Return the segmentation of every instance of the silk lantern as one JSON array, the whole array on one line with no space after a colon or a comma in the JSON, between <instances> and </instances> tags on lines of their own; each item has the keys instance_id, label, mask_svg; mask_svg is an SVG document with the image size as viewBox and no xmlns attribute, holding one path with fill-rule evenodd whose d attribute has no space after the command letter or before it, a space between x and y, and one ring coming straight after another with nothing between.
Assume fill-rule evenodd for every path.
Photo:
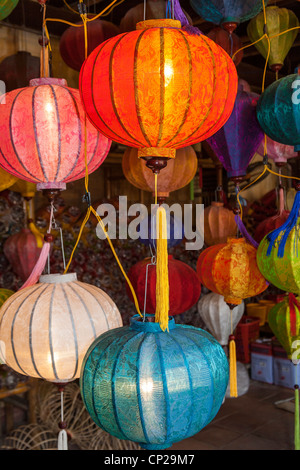
<instances>
[{"instance_id":1,"label":"silk lantern","mask_svg":"<svg viewBox=\"0 0 300 470\"><path fill-rule=\"evenodd\" d=\"M239 23L245 22L256 16L262 9L263 5L261 0L190 0L190 4L199 16L205 20L221 26L229 31L235 30ZM269 1L265 0L265 6Z\"/></svg>"},{"instance_id":2,"label":"silk lantern","mask_svg":"<svg viewBox=\"0 0 300 470\"><path fill-rule=\"evenodd\" d=\"M90 121L107 137L126 146L138 148L138 156L147 160L147 165L157 172L167 164L167 159L175 157L176 149L197 143L213 134L224 124L231 114L237 89L237 77L235 65L222 48L203 35L192 34L181 28L181 24L179 20L164 19L143 21L137 24L136 31L122 34L108 40L93 51L83 65L80 75L80 89L82 101Z\"/></svg>"},{"instance_id":3,"label":"silk lantern","mask_svg":"<svg viewBox=\"0 0 300 470\"><path fill-rule=\"evenodd\" d=\"M243 86L239 85L236 99L232 114L224 126L211 137L207 141L207 142L223 165L227 172L229 178L235 179L245 175L249 164L264 136L262 129L260 127L256 117L256 107L259 96L253 93L249 93L243 90Z\"/></svg>"},{"instance_id":4,"label":"silk lantern","mask_svg":"<svg viewBox=\"0 0 300 470\"><path fill-rule=\"evenodd\" d=\"M277 167L283 166L287 163L288 159L297 157L297 153L294 150L293 146L283 144L275 141L268 137L267 138L267 157L273 160ZM264 139L256 152L262 156L264 155Z\"/></svg>"},{"instance_id":5,"label":"silk lantern","mask_svg":"<svg viewBox=\"0 0 300 470\"><path fill-rule=\"evenodd\" d=\"M212 292L201 297L198 303L198 312L207 327L212 334L222 346L228 345L230 335L232 330L234 331L241 318L243 315L245 308L244 302L233 308L231 317L230 307L226 303L223 296Z\"/></svg>"},{"instance_id":6,"label":"silk lantern","mask_svg":"<svg viewBox=\"0 0 300 470\"><path fill-rule=\"evenodd\" d=\"M116 306L107 294L97 287L78 281L75 273L62 274L42 275L39 283L21 290L12 295L5 303L0 310L0 354L3 361L15 371L21 374L57 383L63 383L78 379L83 358L88 348L95 338L109 329L116 328L122 326L121 316Z\"/></svg>"},{"instance_id":7,"label":"silk lantern","mask_svg":"<svg viewBox=\"0 0 300 470\"><path fill-rule=\"evenodd\" d=\"M8 17L17 5L19 1L20 0L0 0L0 21Z\"/></svg>"},{"instance_id":8,"label":"silk lantern","mask_svg":"<svg viewBox=\"0 0 300 470\"><path fill-rule=\"evenodd\" d=\"M243 57L243 50L239 50L243 47L241 39L234 33L231 34L227 31L221 27L214 27L206 36L213 40L226 51L229 56L232 57L234 62L236 66L240 63Z\"/></svg>"},{"instance_id":9,"label":"silk lantern","mask_svg":"<svg viewBox=\"0 0 300 470\"><path fill-rule=\"evenodd\" d=\"M66 64L73 69L79 71L85 59L85 43L83 23L81 21L81 27L77 26L71 26L65 30L60 39L59 46L61 57ZM88 45L87 56L100 44L110 38L119 34L120 32L119 27L108 21L97 19L87 22L87 47Z\"/></svg>"},{"instance_id":10,"label":"silk lantern","mask_svg":"<svg viewBox=\"0 0 300 470\"><path fill-rule=\"evenodd\" d=\"M190 309L199 299L201 291L201 286L196 273L190 266L183 262L174 258L171 254L168 258L169 294L169 315L175 315L180 314ZM152 314L156 312L156 272L155 265L146 266L151 263L151 258L147 258L132 266L128 272L128 276L135 291L141 311L145 308L145 312ZM128 297L133 300L130 289L126 286ZM145 299L145 291L146 293L146 302Z\"/></svg>"},{"instance_id":11,"label":"silk lantern","mask_svg":"<svg viewBox=\"0 0 300 470\"><path fill-rule=\"evenodd\" d=\"M237 232L237 226L235 222L235 217L234 212L224 207L224 203L212 201L211 205L204 209L204 240L205 244L209 246L222 243L226 243L228 237L232 237L236 236Z\"/></svg>"},{"instance_id":12,"label":"silk lantern","mask_svg":"<svg viewBox=\"0 0 300 470\"><path fill-rule=\"evenodd\" d=\"M300 78L298 74L291 74L276 81L268 86L260 98L257 105L257 117L260 125L264 132L272 139L285 145L294 146L295 153L300 151L300 105L299 94L297 90Z\"/></svg>"},{"instance_id":13,"label":"silk lantern","mask_svg":"<svg viewBox=\"0 0 300 470\"><path fill-rule=\"evenodd\" d=\"M66 183L85 177L85 116L78 91L67 87L67 82L63 79L45 78L31 80L29 87L14 90L2 96L0 100L0 166L6 171L21 179L37 184L37 189L65 189ZM100 134L91 124L87 121L87 161L89 173L95 171L101 164L107 155L111 144L110 140Z\"/></svg>"},{"instance_id":14,"label":"silk lantern","mask_svg":"<svg viewBox=\"0 0 300 470\"><path fill-rule=\"evenodd\" d=\"M290 213L289 211L285 210L284 192L284 188L279 188L279 206L277 214L275 216L269 217L264 220L260 222L255 231L254 235L254 239L259 243L261 242L265 235L274 230L282 226L287 219Z\"/></svg>"},{"instance_id":15,"label":"silk lantern","mask_svg":"<svg viewBox=\"0 0 300 470\"><path fill-rule=\"evenodd\" d=\"M228 361L220 345L209 333L191 326L176 324L173 318L169 319L168 333L162 332L158 324L149 316L144 322L134 316L131 321L130 326L116 329L100 336L90 347L84 359L80 380L81 393L85 406L94 422L101 428L118 438L136 442L143 448L149 450L160 450L169 448L174 443L196 434L215 417L223 401L228 381Z\"/></svg>"},{"instance_id":16,"label":"silk lantern","mask_svg":"<svg viewBox=\"0 0 300 470\"><path fill-rule=\"evenodd\" d=\"M163 200L169 196L170 192L183 188L191 182L197 172L198 162L196 153L192 147L188 146L177 150L175 159L170 161L164 171L162 172L157 180L157 194L158 200ZM155 193L155 179L152 171L146 166L142 160L138 158L138 150L135 148L130 148L125 151L122 160L122 167L125 178L133 185L138 188L145 191L152 192L153 196Z\"/></svg>"},{"instance_id":17,"label":"silk lantern","mask_svg":"<svg viewBox=\"0 0 300 470\"><path fill-rule=\"evenodd\" d=\"M255 47L266 60L268 56L268 63L270 67L274 72L278 72L284 66L284 61L296 38L298 33L298 29L293 29L300 25L297 17L294 12L285 8L279 8L276 6L271 6L266 8L266 19L267 33L270 38L268 43L267 38L257 41L264 35L265 21L264 13L262 12L252 19L249 23L247 29L247 33L252 43L256 42ZM273 38L271 37L284 32L284 31L289 31L284 34ZM269 43L270 41L270 52L269 49Z\"/></svg>"}]
</instances>

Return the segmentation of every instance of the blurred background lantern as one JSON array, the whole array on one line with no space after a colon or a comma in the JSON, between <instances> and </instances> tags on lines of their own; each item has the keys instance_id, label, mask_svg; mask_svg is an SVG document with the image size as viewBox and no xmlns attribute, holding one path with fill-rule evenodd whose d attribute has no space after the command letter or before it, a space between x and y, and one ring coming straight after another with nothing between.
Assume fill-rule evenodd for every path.
<instances>
[{"instance_id":1,"label":"blurred background lantern","mask_svg":"<svg viewBox=\"0 0 300 470\"><path fill-rule=\"evenodd\" d=\"M190 326L175 324L174 319L169 320L168 333L162 332L158 323L152 322L147 315L147 322L139 321L133 316L130 327L125 327L103 334L91 345L84 359L80 381L82 398L90 415L97 425L119 439L128 439L139 443L141 447L150 450L168 449L173 444L197 433L215 417L223 401L228 381L228 364L226 356L218 342L207 332Z\"/></svg>"},{"instance_id":2,"label":"blurred background lantern","mask_svg":"<svg viewBox=\"0 0 300 470\"><path fill-rule=\"evenodd\" d=\"M85 59L85 44L83 22L78 23L82 27L71 26L65 30L60 39L59 47L61 56L65 63L74 70L80 71L82 65ZM88 47L87 56L99 45L108 39L119 34L120 32L119 28L111 22L100 19L87 22L87 43Z\"/></svg>"},{"instance_id":3,"label":"blurred background lantern","mask_svg":"<svg viewBox=\"0 0 300 470\"><path fill-rule=\"evenodd\" d=\"M206 35L224 49L232 59L233 54L238 53L234 56L233 60L236 66L240 63L243 57L243 50L240 50L243 46L241 39L234 33L231 34L227 31L221 27L215 27Z\"/></svg>"},{"instance_id":4,"label":"blurred background lantern","mask_svg":"<svg viewBox=\"0 0 300 470\"><path fill-rule=\"evenodd\" d=\"M17 181L17 177L16 177L5 171L0 168L0 191L4 191L5 189L9 188Z\"/></svg>"},{"instance_id":5,"label":"blurred background lantern","mask_svg":"<svg viewBox=\"0 0 300 470\"><path fill-rule=\"evenodd\" d=\"M24 51L17 51L16 53L3 59L0 64L0 79L5 83L6 89L5 87L6 93L16 89L26 87L30 81L38 76L40 72L40 57L32 56L30 52Z\"/></svg>"},{"instance_id":6,"label":"blurred background lantern","mask_svg":"<svg viewBox=\"0 0 300 470\"><path fill-rule=\"evenodd\" d=\"M5 94L1 98L0 113L0 147L1 151L0 166L5 170L21 179L37 184L37 189L47 189L52 188L65 189L66 183L85 177L84 138L84 127L85 115L81 104L78 90L68 88L65 79L42 78L32 80L29 87L15 90ZM100 134L91 124L87 121L87 156L88 168L90 173L99 167L107 155L111 144L110 140Z\"/></svg>"},{"instance_id":7,"label":"blurred background lantern","mask_svg":"<svg viewBox=\"0 0 300 470\"><path fill-rule=\"evenodd\" d=\"M298 90L292 85L300 79L298 74L291 74L276 81L268 86L260 98L257 105L257 117L260 125L264 132L272 139L286 145L293 146L296 152L300 151L300 105L295 94ZM300 72L300 67L297 71Z\"/></svg>"},{"instance_id":8,"label":"blurred background lantern","mask_svg":"<svg viewBox=\"0 0 300 470\"><path fill-rule=\"evenodd\" d=\"M279 193L279 205L278 212L275 216L269 217L262 221L256 228L254 235L254 238L259 244L265 236L270 232L278 228L283 225L283 224L287 219L290 213L289 211L285 210L284 188L280 187L278 191Z\"/></svg>"},{"instance_id":9,"label":"blurred background lantern","mask_svg":"<svg viewBox=\"0 0 300 470\"><path fill-rule=\"evenodd\" d=\"M198 303L198 313L211 333L222 346L227 346L229 341L229 337L231 333L236 327L243 315L245 308L244 302L232 309L232 318L231 315L230 308L224 300L223 296L213 292L211 292L201 297Z\"/></svg>"},{"instance_id":10,"label":"blurred background lantern","mask_svg":"<svg viewBox=\"0 0 300 470\"><path fill-rule=\"evenodd\" d=\"M162 20L150 20L138 23L136 31L123 34L110 39L95 49L85 62L80 72L80 89L82 101L90 121L105 135L116 142L139 149L139 156L147 160L149 167L160 169L166 165L168 158L175 158L176 149L197 143L213 134L226 122L232 111L236 94L237 78L235 65L222 48L203 35L191 34L181 28L180 21L168 19Z\"/></svg>"},{"instance_id":11,"label":"blurred background lantern","mask_svg":"<svg viewBox=\"0 0 300 470\"><path fill-rule=\"evenodd\" d=\"M284 61L294 42L298 34L298 30L292 29L300 25L298 19L294 12L285 8L279 8L276 6L270 6L266 8L266 17L267 33L269 37L288 31L284 34L270 39L270 49L268 61L269 66L274 72L278 72L284 66ZM265 22L263 11L249 22L247 29L247 33L252 43L256 42L255 47L266 60L268 56L269 45L268 40L265 38L256 43L264 34Z\"/></svg>"},{"instance_id":12,"label":"blurred background lantern","mask_svg":"<svg viewBox=\"0 0 300 470\"><path fill-rule=\"evenodd\" d=\"M143 219L137 228L138 231L140 232L139 239L144 245L150 246L154 250L156 249L157 235L156 214L154 213ZM184 236L184 227L181 220L177 217L175 217L171 214L169 214L169 219L167 216L167 241L168 249L177 245L183 240Z\"/></svg>"},{"instance_id":13,"label":"blurred background lantern","mask_svg":"<svg viewBox=\"0 0 300 470\"><path fill-rule=\"evenodd\" d=\"M18 291L7 300L0 310L0 348L1 358L10 368L21 374L57 383L63 383L74 380L79 377L82 360L89 346L96 337L109 329L122 326L121 316L116 306L107 294L97 287L78 281L75 273L61 275L57 274L41 276L39 283Z\"/></svg>"},{"instance_id":14,"label":"blurred background lantern","mask_svg":"<svg viewBox=\"0 0 300 470\"><path fill-rule=\"evenodd\" d=\"M0 0L0 20L2 20L8 17L17 5L19 1L20 0Z\"/></svg>"},{"instance_id":15,"label":"blurred background lantern","mask_svg":"<svg viewBox=\"0 0 300 470\"><path fill-rule=\"evenodd\" d=\"M170 161L164 171L159 176L157 180L157 192L158 200L161 201L168 197L171 192L182 188L189 184L195 176L198 166L198 162L196 153L192 146L187 147L176 150L176 158ZM134 186L142 190L151 192L155 195L155 178L153 172L146 166L142 160L138 158L138 150L135 148L130 148L125 151L122 160L122 168L126 179Z\"/></svg>"},{"instance_id":16,"label":"blurred background lantern","mask_svg":"<svg viewBox=\"0 0 300 470\"><path fill-rule=\"evenodd\" d=\"M169 286L169 315L175 315L180 314L190 309L199 299L201 291L201 286L196 273L188 264L176 259L169 255L168 264ZM128 272L128 276L132 284L136 294L141 311L144 311L151 314L156 312L156 272L155 265L151 263L151 258L147 258L132 266ZM133 300L131 292L126 284L127 293L130 299ZM145 292L146 294L146 303L145 300Z\"/></svg>"},{"instance_id":17,"label":"blurred background lantern","mask_svg":"<svg viewBox=\"0 0 300 470\"><path fill-rule=\"evenodd\" d=\"M269 137L267 137L267 154L269 159L273 160L276 166L283 166L287 163L288 159L297 157L297 154L294 149L293 146L280 143L273 140ZM262 156L264 155L264 139L258 148L257 153Z\"/></svg>"},{"instance_id":18,"label":"blurred background lantern","mask_svg":"<svg viewBox=\"0 0 300 470\"><path fill-rule=\"evenodd\" d=\"M237 226L235 222L235 216L232 210L230 210L224 207L224 203L220 202L212 201L211 205L204 209L204 240L205 244L209 246L222 243L226 243L228 237L235 237L237 233Z\"/></svg>"},{"instance_id":19,"label":"blurred background lantern","mask_svg":"<svg viewBox=\"0 0 300 470\"><path fill-rule=\"evenodd\" d=\"M23 180L19 179L16 180L16 181L10 189L13 191L20 193L23 197L29 199L34 197L36 193L36 184Z\"/></svg>"},{"instance_id":20,"label":"blurred background lantern","mask_svg":"<svg viewBox=\"0 0 300 470\"><path fill-rule=\"evenodd\" d=\"M5 301L15 292L9 289L1 288L0 291L0 306L2 306Z\"/></svg>"}]
</instances>

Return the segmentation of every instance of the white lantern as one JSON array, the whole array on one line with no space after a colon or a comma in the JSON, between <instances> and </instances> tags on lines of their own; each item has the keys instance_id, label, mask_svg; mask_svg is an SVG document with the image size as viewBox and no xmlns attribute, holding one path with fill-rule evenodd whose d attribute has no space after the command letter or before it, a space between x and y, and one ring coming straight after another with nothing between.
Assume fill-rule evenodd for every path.
<instances>
[{"instance_id":1,"label":"white lantern","mask_svg":"<svg viewBox=\"0 0 300 470\"><path fill-rule=\"evenodd\" d=\"M0 357L6 364L18 373L32 377L44 379L51 382L62 383L71 381L79 378L83 358L90 344L100 335L108 330L122 326L122 318L116 305L104 291L92 285L77 281L76 273L62 274L42 275L37 284L23 289L12 295L3 305L0 310Z\"/></svg>"},{"instance_id":2,"label":"white lantern","mask_svg":"<svg viewBox=\"0 0 300 470\"><path fill-rule=\"evenodd\" d=\"M209 293L200 298L198 305L198 312L205 324L212 334L222 346L228 345L228 340L231 333L231 315L229 306L226 303L223 296L216 293ZM243 302L232 310L232 329L233 331L243 315L245 307Z\"/></svg>"}]
</instances>

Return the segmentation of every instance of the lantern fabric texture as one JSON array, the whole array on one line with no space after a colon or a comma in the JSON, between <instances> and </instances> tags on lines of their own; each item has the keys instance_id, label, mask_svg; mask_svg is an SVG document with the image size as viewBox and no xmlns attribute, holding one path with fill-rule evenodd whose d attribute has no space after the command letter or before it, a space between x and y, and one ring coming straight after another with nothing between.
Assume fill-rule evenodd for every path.
<instances>
[{"instance_id":1,"label":"lantern fabric texture","mask_svg":"<svg viewBox=\"0 0 300 470\"><path fill-rule=\"evenodd\" d=\"M235 222L235 217L234 212L224 207L224 203L215 201L212 201L211 205L204 209L204 240L205 244L209 246L222 243L226 243L228 237L232 237L236 236L237 230L237 226Z\"/></svg>"},{"instance_id":2,"label":"lantern fabric texture","mask_svg":"<svg viewBox=\"0 0 300 470\"><path fill-rule=\"evenodd\" d=\"M201 290L201 286L196 273L190 266L183 262L174 258L169 254L168 261L169 289L169 315L175 315L180 314L186 311L196 304L200 296ZM132 266L128 272L128 276L135 291L141 311L144 311L144 306L146 283L147 278L147 289L146 294L145 312L152 314L156 312L156 266L151 264L148 268L148 273L146 278L147 265L151 263L151 259L147 258ZM132 295L127 285L126 287L128 296L132 300Z\"/></svg>"},{"instance_id":3,"label":"lantern fabric texture","mask_svg":"<svg viewBox=\"0 0 300 470\"><path fill-rule=\"evenodd\" d=\"M64 79L42 78L31 80L29 87L14 90L2 96L0 102L0 166L6 171L21 179L37 184L37 189L54 188L65 189L66 183L85 177L85 146L84 142L85 134L85 116L78 90L67 87L67 83ZM110 140L100 134L91 124L87 121L87 160L89 173L95 171L101 164L107 155L111 144Z\"/></svg>"},{"instance_id":4,"label":"lantern fabric texture","mask_svg":"<svg viewBox=\"0 0 300 470\"><path fill-rule=\"evenodd\" d=\"M20 0L0 0L0 21L8 17L17 5L19 1Z\"/></svg>"},{"instance_id":5,"label":"lantern fabric texture","mask_svg":"<svg viewBox=\"0 0 300 470\"><path fill-rule=\"evenodd\" d=\"M221 345L224 346L228 345L230 335L232 330L234 331L236 327L243 315L245 308L244 302L233 308L231 313L229 306L226 303L223 296L212 292L201 297L198 303L198 312L208 329ZM231 320L232 322L232 329L231 326Z\"/></svg>"},{"instance_id":6,"label":"lantern fabric texture","mask_svg":"<svg viewBox=\"0 0 300 470\"><path fill-rule=\"evenodd\" d=\"M139 241L145 245L150 246L155 250L156 249L157 237L156 211L153 213L155 214L151 214L147 217L142 220L138 227L139 233ZM184 236L184 228L181 220L169 213L169 219L167 215L167 245L169 249L177 245L183 240ZM168 214L167 210L165 214Z\"/></svg>"},{"instance_id":7,"label":"lantern fabric texture","mask_svg":"<svg viewBox=\"0 0 300 470\"><path fill-rule=\"evenodd\" d=\"M272 139L285 145L294 146L295 153L300 151L300 101L297 97L297 89L295 85L299 79L299 74L291 74L276 81L267 87L263 94L261 95L257 105L257 117L260 125L264 132Z\"/></svg>"},{"instance_id":8,"label":"lantern fabric texture","mask_svg":"<svg viewBox=\"0 0 300 470\"><path fill-rule=\"evenodd\" d=\"M85 59L85 44L83 23L81 22L82 27L71 26L65 30L61 37L59 45L60 54L65 63L74 70L80 71L82 65ZM96 19L97 20L87 21L87 43L88 47L87 56L100 44L112 37L117 35L121 32L118 27L112 23L104 20Z\"/></svg>"},{"instance_id":9,"label":"lantern fabric texture","mask_svg":"<svg viewBox=\"0 0 300 470\"><path fill-rule=\"evenodd\" d=\"M284 61L296 38L299 31L294 29L300 24L297 17L294 12L285 8L279 8L276 6L271 6L266 8L266 17L267 33L270 38L270 51L268 61L270 68L274 71L279 71L284 64ZM258 41L264 34L265 21L263 11L249 22L247 29L247 33L252 43ZM268 40L265 38L255 44L255 47L266 60L268 56L269 45ZM277 35L291 29L291 30L280 36L272 38L273 35Z\"/></svg>"},{"instance_id":10,"label":"lantern fabric texture","mask_svg":"<svg viewBox=\"0 0 300 470\"><path fill-rule=\"evenodd\" d=\"M82 360L88 348L95 338L109 329L122 326L121 316L116 306L107 294L97 287L78 281L75 273L42 275L39 283L16 292L8 299L0 310L0 351L1 359L12 369L21 374L54 382L60 383L72 381L79 377Z\"/></svg>"},{"instance_id":11,"label":"lantern fabric texture","mask_svg":"<svg viewBox=\"0 0 300 470\"><path fill-rule=\"evenodd\" d=\"M276 165L280 165L287 163L288 159L297 157L297 154L294 150L293 146L283 144L275 141L268 137L267 138L267 157L273 160ZM264 139L256 152L262 156L264 155Z\"/></svg>"},{"instance_id":12,"label":"lantern fabric texture","mask_svg":"<svg viewBox=\"0 0 300 470\"><path fill-rule=\"evenodd\" d=\"M254 238L259 244L265 236L270 232L278 228L283 225L286 220L288 219L290 212L285 209L284 193L284 189L280 187L279 192L279 207L278 212L275 216L269 217L261 222L259 224L256 229L254 234Z\"/></svg>"},{"instance_id":13,"label":"lantern fabric texture","mask_svg":"<svg viewBox=\"0 0 300 470\"><path fill-rule=\"evenodd\" d=\"M118 438L137 442L142 448L150 450L170 448L172 444L197 433L215 417L223 401L228 381L228 364L226 356L218 342L207 332L190 326L176 324L171 317L169 321L169 332L165 333L161 331L158 323L147 321L139 321L133 316L130 326L117 329L102 335L91 345L84 359L80 381L81 394L85 405L91 417L99 427Z\"/></svg>"},{"instance_id":14,"label":"lantern fabric texture","mask_svg":"<svg viewBox=\"0 0 300 470\"><path fill-rule=\"evenodd\" d=\"M170 161L164 171L160 173L157 179L157 197L167 198L171 192L182 188L189 184L195 176L198 166L198 162L196 153L193 148L194 147L189 146L177 150L175 159ZM138 152L136 148L130 148L125 151L122 160L122 167L125 177L131 184L140 189L155 194L155 178L151 169L146 166L144 161L138 158Z\"/></svg>"},{"instance_id":15,"label":"lantern fabric texture","mask_svg":"<svg viewBox=\"0 0 300 470\"><path fill-rule=\"evenodd\" d=\"M9 173L5 171L0 168L0 191L3 191L11 187L17 180L17 178Z\"/></svg>"},{"instance_id":16,"label":"lantern fabric texture","mask_svg":"<svg viewBox=\"0 0 300 470\"><path fill-rule=\"evenodd\" d=\"M204 250L200 255L197 262L197 271L200 282L213 292L224 296L224 299L227 304L240 305L244 299L258 295L264 291L267 287L266 281L258 268L256 260L256 249L243 238L229 238L227 243L215 245Z\"/></svg>"},{"instance_id":17,"label":"lantern fabric texture","mask_svg":"<svg viewBox=\"0 0 300 470\"><path fill-rule=\"evenodd\" d=\"M213 40L226 51L231 58L237 51L237 54L232 58L236 66L240 63L243 57L243 50L239 50L243 47L241 39L234 33L231 34L227 31L221 27L214 27L206 36Z\"/></svg>"},{"instance_id":18,"label":"lantern fabric texture","mask_svg":"<svg viewBox=\"0 0 300 470\"><path fill-rule=\"evenodd\" d=\"M150 20L138 23L136 31L125 33L110 39L95 49L85 62L80 73L80 91L83 104L90 121L105 135L116 142L139 149L138 156L146 159L156 156L167 158L175 158L175 150L201 141L214 133L224 124L231 114L237 89L237 73L233 62L222 48L203 35L192 34L182 29L180 21L165 19L163 20Z\"/></svg>"},{"instance_id":19,"label":"lantern fabric texture","mask_svg":"<svg viewBox=\"0 0 300 470\"><path fill-rule=\"evenodd\" d=\"M232 114L224 126L206 141L214 152L226 170L229 178L241 176L245 175L249 164L262 140L264 135L260 127L256 117L256 107L259 96L257 94L245 92L240 84L239 86L236 99Z\"/></svg>"}]
</instances>

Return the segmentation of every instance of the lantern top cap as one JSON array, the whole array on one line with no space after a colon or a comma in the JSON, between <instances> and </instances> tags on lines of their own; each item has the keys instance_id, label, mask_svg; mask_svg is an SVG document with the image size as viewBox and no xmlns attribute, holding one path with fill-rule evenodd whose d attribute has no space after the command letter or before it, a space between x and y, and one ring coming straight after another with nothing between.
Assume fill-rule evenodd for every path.
<instances>
[{"instance_id":1,"label":"lantern top cap","mask_svg":"<svg viewBox=\"0 0 300 470\"><path fill-rule=\"evenodd\" d=\"M61 78L46 77L43 77L39 78L31 79L29 83L30 86L53 85L62 86L67 86L67 82L65 79Z\"/></svg>"},{"instance_id":2,"label":"lantern top cap","mask_svg":"<svg viewBox=\"0 0 300 470\"><path fill-rule=\"evenodd\" d=\"M77 281L77 274L75 273L69 273L65 274L51 274L41 275L39 278L39 282L42 283L59 284Z\"/></svg>"},{"instance_id":3,"label":"lantern top cap","mask_svg":"<svg viewBox=\"0 0 300 470\"><path fill-rule=\"evenodd\" d=\"M224 207L224 203L223 202L213 201L211 202L211 206L218 207Z\"/></svg>"},{"instance_id":4,"label":"lantern top cap","mask_svg":"<svg viewBox=\"0 0 300 470\"><path fill-rule=\"evenodd\" d=\"M243 238L234 238L230 237L227 239L227 243L236 244L245 244L246 242L247 241Z\"/></svg>"},{"instance_id":5,"label":"lantern top cap","mask_svg":"<svg viewBox=\"0 0 300 470\"><path fill-rule=\"evenodd\" d=\"M144 322L140 315L135 315L131 318L130 323L130 328L137 331L147 333L152 332L150 333L155 333L162 332L159 322L155 322L155 315L153 314L146 314L145 317L146 322L145 320ZM169 317L168 328L170 330L176 328L176 326L175 321L173 317Z\"/></svg>"},{"instance_id":6,"label":"lantern top cap","mask_svg":"<svg viewBox=\"0 0 300 470\"><path fill-rule=\"evenodd\" d=\"M167 19L151 19L149 20L141 21L136 24L136 30L140 30L154 28L162 28L166 27L180 29L181 27L181 23L179 20Z\"/></svg>"}]
</instances>

